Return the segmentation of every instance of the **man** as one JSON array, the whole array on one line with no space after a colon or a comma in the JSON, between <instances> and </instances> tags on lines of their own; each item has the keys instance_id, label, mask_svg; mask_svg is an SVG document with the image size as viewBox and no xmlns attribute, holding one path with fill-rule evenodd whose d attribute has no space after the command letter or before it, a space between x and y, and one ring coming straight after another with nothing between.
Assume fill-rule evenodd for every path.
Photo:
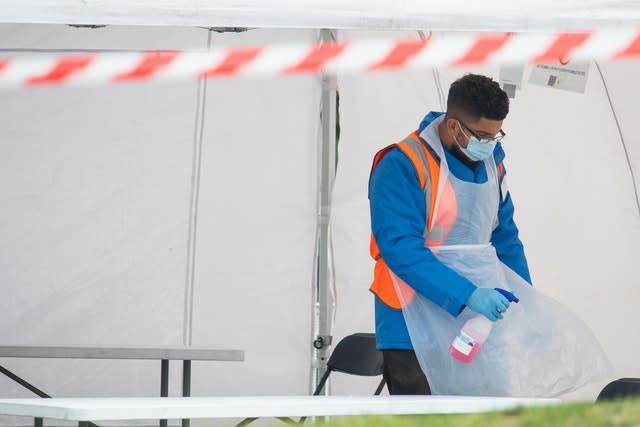
<instances>
[{"instance_id":1,"label":"man","mask_svg":"<svg viewBox=\"0 0 640 427\"><path fill-rule=\"evenodd\" d=\"M416 132L402 142L383 149L376 155L370 178L369 193L372 233L371 252L376 262L371 290L375 295L375 311L377 346L384 354L384 374L390 394L431 394L429 383L417 360L402 309L403 305L416 293L427 298L455 318L466 306L494 321L502 319L502 313L509 307L509 301L493 288L479 287L440 261L430 248L447 243L448 234L457 227L465 214L472 222L474 213L457 211L456 198L460 196L444 182L434 186L442 161L422 136L427 129L432 132L431 144L441 144L449 173L460 182L485 184L491 177L485 160L493 156L497 173L496 193L497 216L487 232L500 260L530 284L531 280L523 249L513 217L514 207L504 180L504 153L500 143L503 136L502 124L508 113L509 101L505 92L491 79L480 75L468 74L454 82L449 89L446 113L428 113ZM440 211L446 211L448 203L454 205L449 216L442 214L438 223L433 217L435 200L439 200ZM393 284L395 277L408 286L400 298ZM449 191L452 201L446 202L447 194L437 194L439 187L442 192Z\"/></svg>"}]
</instances>

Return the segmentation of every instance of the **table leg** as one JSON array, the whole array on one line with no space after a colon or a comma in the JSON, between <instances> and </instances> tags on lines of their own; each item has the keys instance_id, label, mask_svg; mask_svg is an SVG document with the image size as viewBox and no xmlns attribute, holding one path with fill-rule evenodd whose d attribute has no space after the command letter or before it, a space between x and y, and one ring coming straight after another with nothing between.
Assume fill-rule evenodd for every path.
<instances>
[{"instance_id":1,"label":"table leg","mask_svg":"<svg viewBox=\"0 0 640 427\"><path fill-rule=\"evenodd\" d=\"M0 373L4 374L9 378L15 381L22 386L31 391L40 397L45 398L49 398L53 397L43 391L34 386L28 382L2 366L0 366ZM39 417L34 417L34 427L44 427L44 422L43 418ZM90 422L82 422L88 427L100 427L95 424Z\"/></svg>"},{"instance_id":2,"label":"table leg","mask_svg":"<svg viewBox=\"0 0 640 427\"><path fill-rule=\"evenodd\" d=\"M40 397L45 398L51 398L51 396L47 394L43 391L34 386L7 369L0 365L0 372L16 382L27 389L31 391Z\"/></svg>"},{"instance_id":3,"label":"table leg","mask_svg":"<svg viewBox=\"0 0 640 427\"><path fill-rule=\"evenodd\" d=\"M191 380L191 360L183 360L183 392L182 394L184 398L190 396ZM182 427L190 427L190 419L182 419Z\"/></svg>"},{"instance_id":4,"label":"table leg","mask_svg":"<svg viewBox=\"0 0 640 427\"><path fill-rule=\"evenodd\" d=\"M169 360L163 359L161 362L161 386L160 397L168 397L168 387L169 365ZM168 420L164 419L160 421L160 427L167 427L167 421Z\"/></svg>"}]
</instances>

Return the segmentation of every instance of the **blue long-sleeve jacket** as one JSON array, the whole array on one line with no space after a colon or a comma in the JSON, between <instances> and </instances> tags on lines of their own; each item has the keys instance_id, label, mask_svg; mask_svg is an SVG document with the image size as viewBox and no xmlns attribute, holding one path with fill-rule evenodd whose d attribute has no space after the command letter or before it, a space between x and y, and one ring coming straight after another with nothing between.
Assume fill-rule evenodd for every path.
<instances>
[{"instance_id":1,"label":"blue long-sleeve jacket","mask_svg":"<svg viewBox=\"0 0 640 427\"><path fill-rule=\"evenodd\" d=\"M413 164L397 147L384 154L373 173L369 183L369 194L372 231L382 257L389 268L419 293L425 296L454 316L460 314L468 297L477 288L471 282L440 262L424 244L425 214L426 210L424 192L420 185ZM522 244L518 236L518 230L513 219L514 207L509 193L500 199L497 228L492 233L491 240L501 261L531 284L530 276ZM375 300L375 312L377 345L378 349L413 349L402 312L385 305L376 295ZM481 183L486 182L487 175L482 161L472 169L444 148L450 172L463 181ZM431 112L425 116L418 130L418 134L436 118L444 113ZM506 157L499 143L493 152L497 165Z\"/></svg>"}]
</instances>

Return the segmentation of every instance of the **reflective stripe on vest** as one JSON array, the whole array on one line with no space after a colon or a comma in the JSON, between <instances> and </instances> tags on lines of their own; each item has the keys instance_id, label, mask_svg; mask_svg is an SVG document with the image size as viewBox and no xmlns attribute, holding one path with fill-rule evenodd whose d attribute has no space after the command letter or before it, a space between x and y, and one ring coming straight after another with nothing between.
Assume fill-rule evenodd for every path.
<instances>
[{"instance_id":1,"label":"reflective stripe on vest","mask_svg":"<svg viewBox=\"0 0 640 427\"><path fill-rule=\"evenodd\" d=\"M426 218L423 236L430 239L435 238L436 234L444 235L441 230L431 230L432 210L435 204L435 196L439 178L439 165L433 156L420 140L416 132L414 132L398 144L393 144L381 150L375 155L371 173L372 174L380 160L391 148L398 147L411 161L414 167L421 186L425 193ZM383 303L395 309L400 309L402 305L393 283L390 270L381 256L373 234L371 232L370 245L370 252L376 263L374 267L374 277L370 290L378 296ZM400 281L399 287L404 302L410 302L415 294L415 290Z\"/></svg>"}]
</instances>

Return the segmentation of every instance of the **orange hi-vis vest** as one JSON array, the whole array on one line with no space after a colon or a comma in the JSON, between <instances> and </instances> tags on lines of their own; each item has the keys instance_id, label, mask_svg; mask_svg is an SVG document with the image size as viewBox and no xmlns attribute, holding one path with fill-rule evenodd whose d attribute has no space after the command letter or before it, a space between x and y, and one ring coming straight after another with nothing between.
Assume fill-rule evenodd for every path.
<instances>
[{"instance_id":1,"label":"orange hi-vis vest","mask_svg":"<svg viewBox=\"0 0 640 427\"><path fill-rule=\"evenodd\" d=\"M440 176L440 165L415 131L399 143L390 145L377 152L374 158L371 173L372 174L383 156L391 149L397 147L410 159L416 171L421 187L425 193L426 217L424 235L426 246L431 247L441 245L445 240L449 231L455 223L457 215L457 203L455 193L449 181L443 182L441 188L443 192L440 196L437 215L434 223L434 211ZM374 277L370 289L383 302L390 307L396 309L402 309L402 304L394 286L390 270L381 255L373 234L371 232L370 245L370 255L375 260ZM405 303L409 303L415 294L414 290L400 279L397 283ZM504 174L504 168L501 161L498 167L500 179Z\"/></svg>"}]
</instances>

